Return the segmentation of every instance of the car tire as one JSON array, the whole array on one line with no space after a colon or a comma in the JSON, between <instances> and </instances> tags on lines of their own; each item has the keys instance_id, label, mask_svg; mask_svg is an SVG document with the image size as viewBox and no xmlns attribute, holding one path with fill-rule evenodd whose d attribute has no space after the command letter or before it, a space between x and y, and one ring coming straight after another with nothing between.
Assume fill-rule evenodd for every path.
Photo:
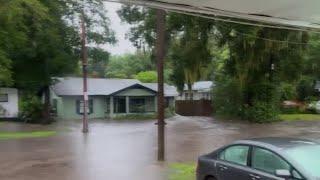
<instances>
[{"instance_id":1,"label":"car tire","mask_svg":"<svg viewBox=\"0 0 320 180\"><path fill-rule=\"evenodd\" d=\"M215 180L217 179L211 176L208 177L204 180Z\"/></svg>"}]
</instances>

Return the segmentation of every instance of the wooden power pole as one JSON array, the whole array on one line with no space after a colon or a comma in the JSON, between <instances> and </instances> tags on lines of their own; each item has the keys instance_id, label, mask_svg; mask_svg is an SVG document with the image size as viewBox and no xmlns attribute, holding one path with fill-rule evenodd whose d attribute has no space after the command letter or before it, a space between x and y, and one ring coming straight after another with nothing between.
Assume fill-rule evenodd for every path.
<instances>
[{"instance_id":1,"label":"wooden power pole","mask_svg":"<svg viewBox=\"0 0 320 180\"><path fill-rule=\"evenodd\" d=\"M88 110L87 112L88 106L88 97L87 78L87 74L88 58L86 42L86 29L85 25L84 12L82 12L81 19L81 42L82 50L81 48L82 60L83 78L83 133L88 133Z\"/></svg>"},{"instance_id":2,"label":"wooden power pole","mask_svg":"<svg viewBox=\"0 0 320 180\"><path fill-rule=\"evenodd\" d=\"M157 34L156 45L156 57L157 61L158 83L158 134L158 160L160 161L164 161L165 159L165 120L164 122L165 115L164 108L165 110L164 103L164 78L163 71L164 67L165 47L165 33L166 29L165 24L165 20L166 14L164 10L157 9L157 13L156 30Z\"/></svg>"}]
</instances>

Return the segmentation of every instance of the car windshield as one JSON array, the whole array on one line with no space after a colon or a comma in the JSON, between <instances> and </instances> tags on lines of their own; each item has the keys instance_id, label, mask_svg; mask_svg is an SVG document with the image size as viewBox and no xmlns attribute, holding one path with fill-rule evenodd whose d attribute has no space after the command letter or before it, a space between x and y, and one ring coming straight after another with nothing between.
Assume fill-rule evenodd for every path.
<instances>
[{"instance_id":1,"label":"car windshield","mask_svg":"<svg viewBox=\"0 0 320 180\"><path fill-rule=\"evenodd\" d=\"M320 155L319 157L320 149L320 145L309 145L311 146L307 146L299 147L287 150L287 155L292 159L298 163L299 163L299 165L305 169L306 173L311 175L315 177L320 177Z\"/></svg>"}]
</instances>

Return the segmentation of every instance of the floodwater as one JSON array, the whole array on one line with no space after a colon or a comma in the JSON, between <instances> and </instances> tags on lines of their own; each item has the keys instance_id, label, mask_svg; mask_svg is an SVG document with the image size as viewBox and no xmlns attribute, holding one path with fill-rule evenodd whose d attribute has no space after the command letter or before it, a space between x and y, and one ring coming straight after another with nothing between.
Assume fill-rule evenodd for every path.
<instances>
[{"instance_id":1,"label":"floodwater","mask_svg":"<svg viewBox=\"0 0 320 180\"><path fill-rule=\"evenodd\" d=\"M320 139L320 121L296 122L285 122L269 124L252 124L236 121L218 121L211 118L201 117L187 117L177 116L167 120L166 133L166 163L157 163L157 128L153 121L106 121L100 120L90 121L90 134L81 134L81 122L69 121L59 122L49 126L19 124L15 123L8 123L0 124L0 131L27 131L58 130L58 135L50 137L14 140L0 140L0 180L127 180L167 180L167 165L174 162L195 162L198 156L212 151L221 146L236 140L245 138L278 136Z\"/></svg>"}]
</instances>

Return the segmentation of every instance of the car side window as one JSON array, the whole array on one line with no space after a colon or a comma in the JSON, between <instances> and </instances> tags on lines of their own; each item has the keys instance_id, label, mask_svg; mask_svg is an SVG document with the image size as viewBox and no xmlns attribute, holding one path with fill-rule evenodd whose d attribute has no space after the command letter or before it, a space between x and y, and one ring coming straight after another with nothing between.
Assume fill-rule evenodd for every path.
<instances>
[{"instance_id":1,"label":"car side window","mask_svg":"<svg viewBox=\"0 0 320 180\"><path fill-rule=\"evenodd\" d=\"M237 164L244 165L246 166L247 164L249 150L249 146L241 145L235 145L237 146L232 146L227 148L219 154L219 159L222 160L230 162Z\"/></svg>"},{"instance_id":2,"label":"car side window","mask_svg":"<svg viewBox=\"0 0 320 180\"><path fill-rule=\"evenodd\" d=\"M268 150L260 148L253 148L252 157L252 168L266 172L271 174L275 174L276 170L291 170L291 166L279 156L276 154Z\"/></svg>"}]
</instances>

